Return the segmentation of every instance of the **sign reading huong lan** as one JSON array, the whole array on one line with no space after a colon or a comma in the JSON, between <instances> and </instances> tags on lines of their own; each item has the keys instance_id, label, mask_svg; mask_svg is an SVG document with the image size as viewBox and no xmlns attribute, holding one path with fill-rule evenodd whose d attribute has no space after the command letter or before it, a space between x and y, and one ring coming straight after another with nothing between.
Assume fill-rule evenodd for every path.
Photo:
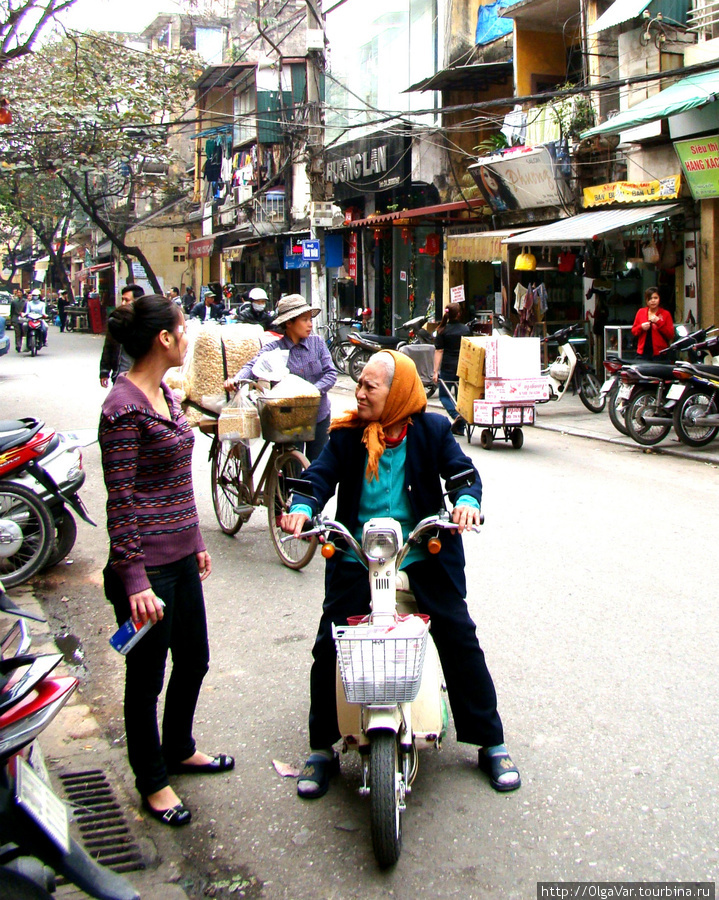
<instances>
[{"instance_id":1,"label":"sign reading huong lan","mask_svg":"<svg viewBox=\"0 0 719 900\"><path fill-rule=\"evenodd\" d=\"M693 197L695 200L719 197L719 134L675 142L674 147Z\"/></svg>"}]
</instances>

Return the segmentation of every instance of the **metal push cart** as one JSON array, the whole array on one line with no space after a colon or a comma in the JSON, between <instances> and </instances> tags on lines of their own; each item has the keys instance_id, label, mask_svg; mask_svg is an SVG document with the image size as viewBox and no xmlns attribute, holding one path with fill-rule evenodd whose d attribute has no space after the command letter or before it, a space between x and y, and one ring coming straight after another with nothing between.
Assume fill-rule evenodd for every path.
<instances>
[{"instance_id":1,"label":"metal push cart","mask_svg":"<svg viewBox=\"0 0 719 900\"><path fill-rule=\"evenodd\" d=\"M511 442L513 448L518 450L523 446L524 438L522 428L526 425L534 425L535 419L535 403L531 402L511 404L504 404L496 402L485 401L482 406L480 417L473 422L468 422L466 427L467 441L471 443L473 431L478 427L482 428L480 435L480 443L483 449L490 450L497 436L501 432L501 439L507 442Z\"/></svg>"}]
</instances>

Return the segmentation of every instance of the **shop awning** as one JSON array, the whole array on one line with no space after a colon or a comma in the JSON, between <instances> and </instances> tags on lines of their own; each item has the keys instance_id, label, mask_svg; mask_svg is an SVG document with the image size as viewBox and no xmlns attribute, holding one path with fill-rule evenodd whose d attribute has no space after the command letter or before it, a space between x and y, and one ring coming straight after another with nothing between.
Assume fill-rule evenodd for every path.
<instances>
[{"instance_id":1,"label":"shop awning","mask_svg":"<svg viewBox=\"0 0 719 900\"><path fill-rule=\"evenodd\" d=\"M485 91L491 86L497 84L505 84L513 75L513 61L510 59L496 62L478 63L449 67L408 87L403 93L439 90L466 90Z\"/></svg>"},{"instance_id":2,"label":"shop awning","mask_svg":"<svg viewBox=\"0 0 719 900\"><path fill-rule=\"evenodd\" d=\"M113 263L109 262L105 262L107 263L102 263L89 267L89 272L94 273L107 269L108 269L113 267Z\"/></svg>"},{"instance_id":3,"label":"shop awning","mask_svg":"<svg viewBox=\"0 0 719 900\"><path fill-rule=\"evenodd\" d=\"M346 224L351 227L368 226L384 224L397 220L419 218L426 216L445 214L469 209L473 211L487 205L483 198L476 198L471 200L441 204L371 216L363 219L354 220Z\"/></svg>"},{"instance_id":4,"label":"shop awning","mask_svg":"<svg viewBox=\"0 0 719 900\"><path fill-rule=\"evenodd\" d=\"M589 29L590 34L597 33L639 16L649 5L652 0L616 0L596 21Z\"/></svg>"},{"instance_id":5,"label":"shop awning","mask_svg":"<svg viewBox=\"0 0 719 900\"><path fill-rule=\"evenodd\" d=\"M579 245L596 239L600 239L603 235L624 230L637 225L673 215L681 211L682 204L665 204L634 208L612 209L585 213L527 231L520 235L505 238L503 244L535 245Z\"/></svg>"},{"instance_id":6,"label":"shop awning","mask_svg":"<svg viewBox=\"0 0 719 900\"><path fill-rule=\"evenodd\" d=\"M697 108L716 100L719 93L719 68L678 80L674 85L619 113L600 125L588 130L581 135L582 139L600 134L618 133L648 123Z\"/></svg>"},{"instance_id":7,"label":"shop awning","mask_svg":"<svg viewBox=\"0 0 719 900\"><path fill-rule=\"evenodd\" d=\"M454 262L490 262L506 258L507 247L503 244L503 240L514 235L529 230L527 227L510 229L462 234L447 234L447 260Z\"/></svg>"}]
</instances>

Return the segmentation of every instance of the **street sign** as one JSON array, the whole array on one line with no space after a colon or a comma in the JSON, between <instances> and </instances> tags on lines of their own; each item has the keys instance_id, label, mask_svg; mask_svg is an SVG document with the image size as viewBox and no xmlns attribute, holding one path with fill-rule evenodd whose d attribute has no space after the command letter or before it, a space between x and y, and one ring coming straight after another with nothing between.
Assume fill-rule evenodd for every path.
<instances>
[{"instance_id":1,"label":"street sign","mask_svg":"<svg viewBox=\"0 0 719 900\"><path fill-rule=\"evenodd\" d=\"M320 240L302 240L302 256L303 260L312 261L320 261Z\"/></svg>"}]
</instances>

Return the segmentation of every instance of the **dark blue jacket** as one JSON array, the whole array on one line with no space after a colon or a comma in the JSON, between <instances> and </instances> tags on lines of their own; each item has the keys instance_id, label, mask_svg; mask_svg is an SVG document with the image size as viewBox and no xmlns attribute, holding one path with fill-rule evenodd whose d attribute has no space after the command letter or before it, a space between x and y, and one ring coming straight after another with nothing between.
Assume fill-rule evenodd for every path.
<instances>
[{"instance_id":1,"label":"dark blue jacket","mask_svg":"<svg viewBox=\"0 0 719 900\"><path fill-rule=\"evenodd\" d=\"M469 457L463 453L451 432L449 420L438 414L420 413L412 416L412 424L408 427L405 475L405 484L416 521L439 512L444 507L440 477L445 479L471 467L477 475L474 484L451 494L449 498L453 505L461 494L472 496L481 504L482 492L481 479ZM363 428L341 428L331 432L329 441L319 458L301 476L311 483L314 500L306 501L315 514L322 510L338 488L336 519L353 532L357 529L360 498L366 467L366 449L361 440ZM466 594L464 571L465 560L461 536L444 530L441 534L442 550L434 559L462 594ZM329 568L337 556L328 563Z\"/></svg>"},{"instance_id":2,"label":"dark blue jacket","mask_svg":"<svg viewBox=\"0 0 719 900\"><path fill-rule=\"evenodd\" d=\"M210 317L214 320L219 319L225 315L225 307L220 303L213 303L210 308ZM203 320L205 319L205 304L204 300L197 303L193 308L190 315L193 317L197 317Z\"/></svg>"}]
</instances>

